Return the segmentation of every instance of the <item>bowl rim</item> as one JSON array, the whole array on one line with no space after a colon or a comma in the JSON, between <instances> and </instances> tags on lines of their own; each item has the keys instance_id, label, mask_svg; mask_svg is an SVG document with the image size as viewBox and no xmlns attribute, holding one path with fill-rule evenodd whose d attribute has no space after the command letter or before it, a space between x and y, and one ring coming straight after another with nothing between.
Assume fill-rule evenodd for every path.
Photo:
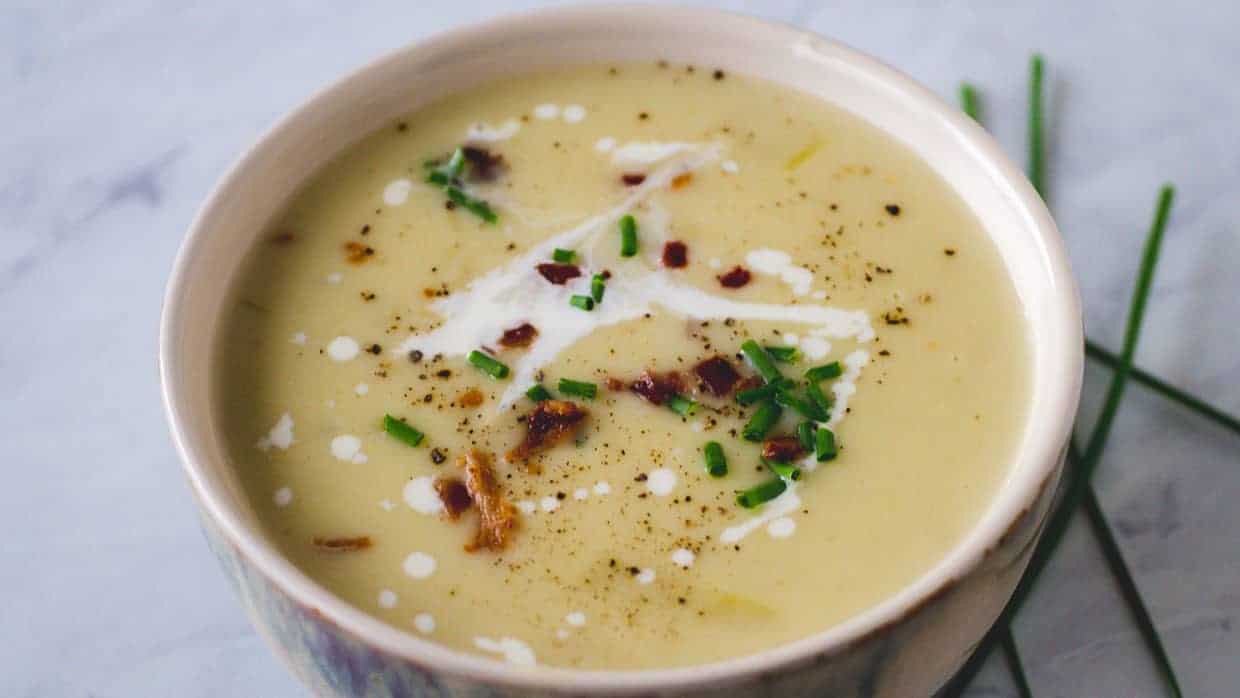
<instances>
[{"instance_id":1,"label":"bowl rim","mask_svg":"<svg viewBox=\"0 0 1240 698\"><path fill-rule=\"evenodd\" d=\"M624 3L535 9L503 15L443 31L385 53L313 93L251 143L215 185L192 222L176 256L166 288L160 319L158 362L164 408L175 447L205 518L265 579L298 604L313 611L365 645L445 675L507 687L595 694L641 690L664 690L721 684L842 650L903 619L979 566L1057 475L1062 447L1070 434L1079 396L1083 366L1083 335L1079 297L1061 237L1040 196L985 129L902 72L848 45L792 25L729 11L707 8ZM190 269L232 184L255 162L260 147L320 105L332 102L344 86L392 64L410 60L420 52L469 44L529 21L553 21L559 24L597 21L598 17L635 12L659 15L665 22L692 21L695 30L706 32L719 23L749 23L756 29L784 34L789 41L825 42L854 68L926 109L988 164L992 177L1018 205L1022 216L1041 248L1054 297L1052 335L1066 364L1042 413L1030 412L1026 420L1044 419L1039 453L1015 455L1034 471L1022 481L1005 481L1000 490L1021 486L1017 497L971 546L966 543L986 521L978 521L934 567L893 595L842 622L798 640L736 658L683 667L645 670L585 670L540 666L534 669L517 668L497 660L451 649L392 626L345 602L305 575L250 526L207 479L190 437L195 427L181 417L183 382L174 329L178 326Z\"/></svg>"}]
</instances>

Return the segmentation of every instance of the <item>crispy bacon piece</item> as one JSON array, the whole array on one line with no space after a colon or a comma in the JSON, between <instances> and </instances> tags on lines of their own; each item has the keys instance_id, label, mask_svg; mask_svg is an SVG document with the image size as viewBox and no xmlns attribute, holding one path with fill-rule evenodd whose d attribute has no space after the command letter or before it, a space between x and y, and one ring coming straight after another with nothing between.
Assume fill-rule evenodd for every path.
<instances>
[{"instance_id":1,"label":"crispy bacon piece","mask_svg":"<svg viewBox=\"0 0 1240 698\"><path fill-rule=\"evenodd\" d=\"M728 395L741 377L730 361L722 356L717 355L699 362L692 370L710 393L718 397L723 397Z\"/></svg>"},{"instance_id":2,"label":"crispy bacon piece","mask_svg":"<svg viewBox=\"0 0 1240 698\"><path fill-rule=\"evenodd\" d=\"M665 267L672 268L682 268L688 265L688 257L687 246L684 242L676 241L670 241L665 243L662 256L662 262Z\"/></svg>"},{"instance_id":3,"label":"crispy bacon piece","mask_svg":"<svg viewBox=\"0 0 1240 698\"><path fill-rule=\"evenodd\" d=\"M581 276L581 270L576 266L571 264L551 263L540 263L536 268L541 275L549 282L556 285L564 285L568 280Z\"/></svg>"},{"instance_id":4,"label":"crispy bacon piece","mask_svg":"<svg viewBox=\"0 0 1240 698\"><path fill-rule=\"evenodd\" d=\"M360 536L356 537L338 537L334 538L314 537L313 544L320 549L333 552L354 552L369 549L373 544L370 536Z\"/></svg>"},{"instance_id":5,"label":"crispy bacon piece","mask_svg":"<svg viewBox=\"0 0 1240 698\"><path fill-rule=\"evenodd\" d=\"M726 288L741 288L750 282L751 278L751 273L746 269L740 266L736 266L726 273L717 277L721 285Z\"/></svg>"},{"instance_id":6,"label":"crispy bacon piece","mask_svg":"<svg viewBox=\"0 0 1240 698\"><path fill-rule=\"evenodd\" d=\"M528 347L538 336L538 331L531 323L525 323L517 327L505 330L499 341L500 345L510 348L521 347Z\"/></svg>"},{"instance_id":7,"label":"crispy bacon piece","mask_svg":"<svg viewBox=\"0 0 1240 698\"><path fill-rule=\"evenodd\" d=\"M691 172L685 172L675 177L671 182L671 188L674 190L678 190L688 185L692 181L693 175Z\"/></svg>"},{"instance_id":8,"label":"crispy bacon piece","mask_svg":"<svg viewBox=\"0 0 1240 698\"><path fill-rule=\"evenodd\" d=\"M445 510L446 516L452 520L457 520L461 514L470 508L474 502L472 496L466 485L459 478L438 478L433 481L433 486Z\"/></svg>"},{"instance_id":9,"label":"crispy bacon piece","mask_svg":"<svg viewBox=\"0 0 1240 698\"><path fill-rule=\"evenodd\" d=\"M469 165L468 174L471 179L479 181L493 181L503 174L506 168L503 156L497 153L493 153L485 148L477 146L464 146L461 151Z\"/></svg>"},{"instance_id":10,"label":"crispy bacon piece","mask_svg":"<svg viewBox=\"0 0 1240 698\"><path fill-rule=\"evenodd\" d=\"M344 244L344 248L346 255L346 259L350 264L359 265L365 263L369 258L375 254L375 250L371 247L355 241L349 241Z\"/></svg>"},{"instance_id":11,"label":"crispy bacon piece","mask_svg":"<svg viewBox=\"0 0 1240 698\"><path fill-rule=\"evenodd\" d=\"M552 399L539 402L526 418L526 433L521 444L507 454L507 459L511 462L527 459L533 453L548 448L565 439L573 436L589 413L585 409L570 401Z\"/></svg>"},{"instance_id":12,"label":"crispy bacon piece","mask_svg":"<svg viewBox=\"0 0 1240 698\"><path fill-rule=\"evenodd\" d=\"M784 463L792 461L805 453L798 439L791 436L780 436L766 439L762 446L762 457L772 461Z\"/></svg>"},{"instance_id":13,"label":"crispy bacon piece","mask_svg":"<svg viewBox=\"0 0 1240 698\"><path fill-rule=\"evenodd\" d=\"M608 377L604 380L608 390L615 392L620 391L625 389L625 382L618 378L612 377Z\"/></svg>"},{"instance_id":14,"label":"crispy bacon piece","mask_svg":"<svg viewBox=\"0 0 1240 698\"><path fill-rule=\"evenodd\" d=\"M658 374L646 369L630 386L631 390L655 405L662 405L684 389L683 382L679 373L674 371L663 374Z\"/></svg>"},{"instance_id":15,"label":"crispy bacon piece","mask_svg":"<svg viewBox=\"0 0 1240 698\"><path fill-rule=\"evenodd\" d=\"M470 388L459 395L456 401L459 406L465 408L472 408L481 405L484 399L483 393L476 388Z\"/></svg>"},{"instance_id":16,"label":"crispy bacon piece","mask_svg":"<svg viewBox=\"0 0 1240 698\"><path fill-rule=\"evenodd\" d=\"M643 183L646 179L646 175L641 173L626 173L621 176L622 181L625 186L637 186Z\"/></svg>"},{"instance_id":17,"label":"crispy bacon piece","mask_svg":"<svg viewBox=\"0 0 1240 698\"><path fill-rule=\"evenodd\" d=\"M504 498L500 485L487 455L477 450L471 450L458 460L458 466L464 470L465 486L470 497L479 510L478 528L474 540L464 546L467 552L473 552L483 548L494 551L502 550L517 527L518 515L515 507Z\"/></svg>"}]
</instances>

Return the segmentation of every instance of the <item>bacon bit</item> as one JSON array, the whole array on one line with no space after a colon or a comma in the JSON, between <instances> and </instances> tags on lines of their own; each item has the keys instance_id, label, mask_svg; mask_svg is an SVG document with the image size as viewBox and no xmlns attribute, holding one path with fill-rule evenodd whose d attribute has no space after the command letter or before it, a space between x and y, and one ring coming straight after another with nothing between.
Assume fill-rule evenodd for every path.
<instances>
[{"instance_id":1,"label":"bacon bit","mask_svg":"<svg viewBox=\"0 0 1240 698\"><path fill-rule=\"evenodd\" d=\"M581 271L577 266L569 264L551 263L543 263L536 266L539 273L549 282L556 285L564 285L568 280L581 276Z\"/></svg>"},{"instance_id":2,"label":"bacon bit","mask_svg":"<svg viewBox=\"0 0 1240 698\"><path fill-rule=\"evenodd\" d=\"M511 348L520 347L528 347L539 334L537 329L530 323L525 323L517 327L505 330L498 343L502 346Z\"/></svg>"},{"instance_id":3,"label":"bacon bit","mask_svg":"<svg viewBox=\"0 0 1240 698\"><path fill-rule=\"evenodd\" d=\"M355 552L369 549L372 545L372 539L368 536L360 536L356 537L344 537L332 538L314 537L313 544L320 549L333 552Z\"/></svg>"},{"instance_id":4,"label":"bacon bit","mask_svg":"<svg viewBox=\"0 0 1240 698\"><path fill-rule=\"evenodd\" d=\"M692 181L693 175L691 172L685 172L675 177L671 182L671 189L678 190L688 185Z\"/></svg>"},{"instance_id":5,"label":"bacon bit","mask_svg":"<svg viewBox=\"0 0 1240 698\"><path fill-rule=\"evenodd\" d=\"M751 279L751 272L740 266L736 266L726 273L717 277L721 285L726 288L740 288L748 284Z\"/></svg>"},{"instance_id":6,"label":"bacon bit","mask_svg":"<svg viewBox=\"0 0 1240 698\"><path fill-rule=\"evenodd\" d=\"M762 457L772 461L784 463L789 462L804 454L804 451L798 439L791 436L781 436L766 439L763 443L762 450Z\"/></svg>"},{"instance_id":7,"label":"bacon bit","mask_svg":"<svg viewBox=\"0 0 1240 698\"><path fill-rule=\"evenodd\" d=\"M683 382L679 373L674 371L661 375L647 370L630 386L633 391L653 404L662 405L683 390Z\"/></svg>"},{"instance_id":8,"label":"bacon bit","mask_svg":"<svg viewBox=\"0 0 1240 698\"><path fill-rule=\"evenodd\" d=\"M741 377L729 360L722 356L716 355L699 363L694 367L693 371L705 386L709 392L718 397L723 397L729 394Z\"/></svg>"},{"instance_id":9,"label":"bacon bit","mask_svg":"<svg viewBox=\"0 0 1240 698\"><path fill-rule=\"evenodd\" d=\"M457 520L461 514L472 506L473 500L469 490L459 478L438 478L433 481L433 486L445 510L446 516L451 520Z\"/></svg>"},{"instance_id":10,"label":"bacon bit","mask_svg":"<svg viewBox=\"0 0 1240 698\"><path fill-rule=\"evenodd\" d=\"M687 247L684 242L676 241L670 241L665 243L662 256L662 262L665 267L672 268L682 268L688 265L688 256Z\"/></svg>"},{"instance_id":11,"label":"bacon bit","mask_svg":"<svg viewBox=\"0 0 1240 698\"><path fill-rule=\"evenodd\" d=\"M286 231L278 234L271 238L271 242L278 245L286 245L296 241L296 235L292 232Z\"/></svg>"},{"instance_id":12,"label":"bacon bit","mask_svg":"<svg viewBox=\"0 0 1240 698\"><path fill-rule=\"evenodd\" d=\"M517 527L518 517L515 507L504 498L498 479L495 475L488 456L478 450L471 450L458 460L458 466L463 469L465 476L465 488L479 511L478 529L473 540L465 545L465 550L471 553L483 548L495 551L503 550L510 536Z\"/></svg>"},{"instance_id":13,"label":"bacon bit","mask_svg":"<svg viewBox=\"0 0 1240 698\"><path fill-rule=\"evenodd\" d=\"M375 254L375 250L371 247L355 241L349 241L344 244L344 249L346 253L346 259L349 263L357 265L365 263L369 258Z\"/></svg>"},{"instance_id":14,"label":"bacon bit","mask_svg":"<svg viewBox=\"0 0 1240 698\"><path fill-rule=\"evenodd\" d=\"M476 407L482 404L484 396L482 392L476 388L470 388L458 396L456 400L457 404L461 407L468 408Z\"/></svg>"},{"instance_id":15,"label":"bacon bit","mask_svg":"<svg viewBox=\"0 0 1240 698\"><path fill-rule=\"evenodd\" d=\"M532 453L549 448L557 443L573 436L581 425L588 413L585 409L570 401L552 399L539 402L525 420L527 431L521 444L507 454L507 460L511 462L527 459Z\"/></svg>"},{"instance_id":16,"label":"bacon bit","mask_svg":"<svg viewBox=\"0 0 1240 698\"><path fill-rule=\"evenodd\" d=\"M734 387L737 392L760 387L766 383L760 376L753 375L742 380Z\"/></svg>"},{"instance_id":17,"label":"bacon bit","mask_svg":"<svg viewBox=\"0 0 1240 698\"><path fill-rule=\"evenodd\" d=\"M462 153L469 164L468 173L470 179L480 181L493 181L503 174L506 168L503 156L478 146L463 146Z\"/></svg>"},{"instance_id":18,"label":"bacon bit","mask_svg":"<svg viewBox=\"0 0 1240 698\"><path fill-rule=\"evenodd\" d=\"M637 186L643 183L646 179L646 175L641 173L626 173L621 176L622 181L625 186Z\"/></svg>"},{"instance_id":19,"label":"bacon bit","mask_svg":"<svg viewBox=\"0 0 1240 698\"><path fill-rule=\"evenodd\" d=\"M607 377L605 380L606 386L609 390L614 392L624 390L625 388L625 383L620 379L612 377Z\"/></svg>"}]
</instances>

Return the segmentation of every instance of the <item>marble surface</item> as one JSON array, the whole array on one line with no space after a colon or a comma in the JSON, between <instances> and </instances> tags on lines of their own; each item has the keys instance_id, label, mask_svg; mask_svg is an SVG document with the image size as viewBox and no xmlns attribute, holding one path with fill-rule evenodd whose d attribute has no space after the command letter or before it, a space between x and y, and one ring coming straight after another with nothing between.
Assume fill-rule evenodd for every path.
<instances>
[{"instance_id":1,"label":"marble surface","mask_svg":"<svg viewBox=\"0 0 1240 698\"><path fill-rule=\"evenodd\" d=\"M0 671L6 696L304 696L252 631L207 551L160 412L154 355L158 307L171 259L192 216L211 186L242 148L314 89L390 49L440 30L533 2L154 2L147 0L34 3L6 1L0 7L0 313L0 423L7 463L0 493ZM1110 347L1119 344L1126 301L1158 184L1172 179L1180 192L1138 362L1235 413L1240 413L1240 323L1235 322L1240 262L1240 157L1239 4L1114 1L1041 6L1014 3L722 2L718 5L801 24L878 55L949 97L962 77L985 87L987 121L1013 153L1022 149L1026 56L1039 49L1050 59L1050 201L1064 230L1083 289L1089 335ZM1191 696L1233 696L1240 690L1240 523L1238 439L1135 386L1129 392L1098 479L1099 493ZM1016 635L1038 696L1157 696L1156 676L1085 526L1076 526L1017 624ZM975 685L974 696L1015 695L1001 662L991 662ZM1085 415L1094 414L1106 375L1095 365L1088 373Z\"/></svg>"}]
</instances>

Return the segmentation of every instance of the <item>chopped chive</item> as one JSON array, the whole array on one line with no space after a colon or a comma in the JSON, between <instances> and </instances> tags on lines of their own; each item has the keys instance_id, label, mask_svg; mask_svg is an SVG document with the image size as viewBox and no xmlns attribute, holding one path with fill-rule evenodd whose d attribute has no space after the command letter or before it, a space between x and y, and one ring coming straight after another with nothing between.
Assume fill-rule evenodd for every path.
<instances>
[{"instance_id":1,"label":"chopped chive","mask_svg":"<svg viewBox=\"0 0 1240 698\"><path fill-rule=\"evenodd\" d=\"M766 459L761 459L764 464L782 480L795 482L801 479L802 475L802 470L798 466L788 463L783 463Z\"/></svg>"},{"instance_id":2,"label":"chopped chive","mask_svg":"<svg viewBox=\"0 0 1240 698\"><path fill-rule=\"evenodd\" d=\"M494 379L503 379L508 377L509 373L509 367L495 359L482 352L477 350L472 350L467 357L467 362L487 374Z\"/></svg>"},{"instance_id":3,"label":"chopped chive","mask_svg":"<svg viewBox=\"0 0 1240 698\"><path fill-rule=\"evenodd\" d=\"M454 151L447 164L444 171L451 179L455 179L459 178L463 171L466 164L466 159L462 148L458 147Z\"/></svg>"},{"instance_id":4,"label":"chopped chive","mask_svg":"<svg viewBox=\"0 0 1240 698\"><path fill-rule=\"evenodd\" d=\"M606 285L606 278L601 274L594 274L591 280L591 298L596 303L601 303L604 296Z\"/></svg>"},{"instance_id":5,"label":"chopped chive","mask_svg":"<svg viewBox=\"0 0 1240 698\"><path fill-rule=\"evenodd\" d=\"M580 295L573 295L570 299L570 305L585 311L589 311L593 310L595 303L594 299L590 296Z\"/></svg>"},{"instance_id":6,"label":"chopped chive","mask_svg":"<svg viewBox=\"0 0 1240 698\"><path fill-rule=\"evenodd\" d=\"M427 173L426 181L431 184L441 187L447 187L451 182L450 178L442 171L434 168Z\"/></svg>"},{"instance_id":7,"label":"chopped chive","mask_svg":"<svg viewBox=\"0 0 1240 698\"><path fill-rule=\"evenodd\" d=\"M423 433L407 423L388 414L385 414L383 422L384 431L389 435L405 443L410 446L415 447L421 443L425 437Z\"/></svg>"},{"instance_id":8,"label":"chopped chive","mask_svg":"<svg viewBox=\"0 0 1240 698\"><path fill-rule=\"evenodd\" d=\"M815 454L818 461L823 462L833 460L838 454L834 433L830 429L824 428L818 428L815 434Z\"/></svg>"},{"instance_id":9,"label":"chopped chive","mask_svg":"<svg viewBox=\"0 0 1240 698\"><path fill-rule=\"evenodd\" d=\"M737 498L737 503L744 508L752 509L778 497L788 488L786 484L782 478L775 478L738 493Z\"/></svg>"},{"instance_id":10,"label":"chopped chive","mask_svg":"<svg viewBox=\"0 0 1240 698\"><path fill-rule=\"evenodd\" d=\"M670 409L683 417L690 417L695 413L699 403L678 394L671 397L666 404Z\"/></svg>"},{"instance_id":11,"label":"chopped chive","mask_svg":"<svg viewBox=\"0 0 1240 698\"><path fill-rule=\"evenodd\" d=\"M535 384L528 389L525 394L531 400L535 402L540 402L546 400L551 399L552 395L545 387L540 384Z\"/></svg>"},{"instance_id":12,"label":"chopped chive","mask_svg":"<svg viewBox=\"0 0 1240 698\"><path fill-rule=\"evenodd\" d=\"M1040 54L1035 54L1030 60L1029 131L1028 135L1029 155L1029 180L1039 195L1045 197L1045 176L1043 132L1043 84L1044 60Z\"/></svg>"},{"instance_id":13,"label":"chopped chive","mask_svg":"<svg viewBox=\"0 0 1240 698\"><path fill-rule=\"evenodd\" d=\"M740 348L741 353L745 356L756 371L769 383L782 377L779 371L774 365L769 354L752 339L744 342Z\"/></svg>"},{"instance_id":14,"label":"chopped chive","mask_svg":"<svg viewBox=\"0 0 1240 698\"><path fill-rule=\"evenodd\" d=\"M705 468L707 473L713 477L721 477L727 474L728 468L726 460L721 444L715 441L710 441L705 444L703 449Z\"/></svg>"},{"instance_id":15,"label":"chopped chive","mask_svg":"<svg viewBox=\"0 0 1240 698\"><path fill-rule=\"evenodd\" d=\"M825 394L817 382L811 382L807 384L806 392L811 401L820 410L823 417L820 421L827 421L830 417L833 405L832 399Z\"/></svg>"},{"instance_id":16,"label":"chopped chive","mask_svg":"<svg viewBox=\"0 0 1240 698\"><path fill-rule=\"evenodd\" d=\"M807 451L813 451L815 446L815 434L816 424L811 420L807 420L800 423L797 428L796 433L798 441L803 449Z\"/></svg>"},{"instance_id":17,"label":"chopped chive","mask_svg":"<svg viewBox=\"0 0 1240 698\"><path fill-rule=\"evenodd\" d=\"M578 381L570 379L561 378L558 383L558 388L561 393L568 395L590 399L594 399L597 394L597 385L593 383Z\"/></svg>"},{"instance_id":18,"label":"chopped chive","mask_svg":"<svg viewBox=\"0 0 1240 698\"><path fill-rule=\"evenodd\" d=\"M826 411L817 403L800 397L788 389L780 389L775 392L774 399L778 404L791 408L805 418L818 422L825 422L829 417Z\"/></svg>"},{"instance_id":19,"label":"chopped chive","mask_svg":"<svg viewBox=\"0 0 1240 698\"><path fill-rule=\"evenodd\" d=\"M962 109L967 116L980 123L980 102L978 92L974 85L967 83L963 83L960 87L960 98Z\"/></svg>"},{"instance_id":20,"label":"chopped chive","mask_svg":"<svg viewBox=\"0 0 1240 698\"><path fill-rule=\"evenodd\" d=\"M619 221L619 228L621 236L621 247L620 252L622 257L631 257L637 254L638 249L637 230L637 225L634 217L630 214L626 214Z\"/></svg>"},{"instance_id":21,"label":"chopped chive","mask_svg":"<svg viewBox=\"0 0 1240 698\"><path fill-rule=\"evenodd\" d=\"M799 349L795 347L775 346L764 346L765 351L776 361L782 363L795 363L800 361L802 355Z\"/></svg>"},{"instance_id":22,"label":"chopped chive","mask_svg":"<svg viewBox=\"0 0 1240 698\"><path fill-rule=\"evenodd\" d=\"M571 263L575 258L575 251L561 248L557 248L553 251L552 258L554 262L561 263Z\"/></svg>"},{"instance_id":23,"label":"chopped chive","mask_svg":"<svg viewBox=\"0 0 1240 698\"><path fill-rule=\"evenodd\" d=\"M811 368L806 371L804 375L810 382L820 382L824 380L837 378L842 375L842 368L839 362L836 361L831 363Z\"/></svg>"},{"instance_id":24,"label":"chopped chive","mask_svg":"<svg viewBox=\"0 0 1240 698\"><path fill-rule=\"evenodd\" d=\"M781 378L772 382L755 388L738 391L734 397L739 405L746 406L773 397L777 390L791 388L796 384L788 378Z\"/></svg>"},{"instance_id":25,"label":"chopped chive","mask_svg":"<svg viewBox=\"0 0 1240 698\"><path fill-rule=\"evenodd\" d=\"M756 442L760 442L781 417L782 409L778 404L770 401L760 404L742 430L742 435L745 440Z\"/></svg>"},{"instance_id":26,"label":"chopped chive","mask_svg":"<svg viewBox=\"0 0 1240 698\"><path fill-rule=\"evenodd\" d=\"M499 219L486 201L469 196L455 186L448 186L446 192L450 200L481 218L488 223L494 223Z\"/></svg>"}]
</instances>

